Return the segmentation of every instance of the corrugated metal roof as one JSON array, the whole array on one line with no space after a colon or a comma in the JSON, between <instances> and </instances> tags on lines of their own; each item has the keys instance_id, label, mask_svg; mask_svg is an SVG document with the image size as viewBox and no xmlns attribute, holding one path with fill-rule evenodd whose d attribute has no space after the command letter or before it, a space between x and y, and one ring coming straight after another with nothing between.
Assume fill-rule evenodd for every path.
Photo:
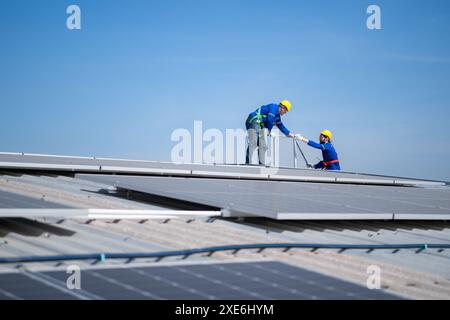
<instances>
[{"instance_id":1,"label":"corrugated metal roof","mask_svg":"<svg viewBox=\"0 0 450 320\"><path fill-rule=\"evenodd\" d=\"M397 222L391 221L335 221L331 222L315 221L286 221L282 222L266 219L246 219L245 224L254 227L265 228L266 232L278 234L283 239L296 242L331 243L375 244L396 243L450 243L450 222L441 222L423 221L413 222L401 221ZM381 261L425 272L440 275L450 280L450 250L429 249L418 253L414 250L392 250L382 251L352 250L346 253L377 261Z\"/></svg>"},{"instance_id":2,"label":"corrugated metal roof","mask_svg":"<svg viewBox=\"0 0 450 320\"><path fill-rule=\"evenodd\" d=\"M0 190L0 208L65 208L65 206L55 203L49 202L42 198L38 199L33 198L10 192Z\"/></svg>"}]
</instances>

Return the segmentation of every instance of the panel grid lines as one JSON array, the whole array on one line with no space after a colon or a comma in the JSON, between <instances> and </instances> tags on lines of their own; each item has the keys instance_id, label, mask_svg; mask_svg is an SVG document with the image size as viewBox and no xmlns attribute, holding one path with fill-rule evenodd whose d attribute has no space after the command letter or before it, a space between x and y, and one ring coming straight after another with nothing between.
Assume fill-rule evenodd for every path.
<instances>
[{"instance_id":1,"label":"panel grid lines","mask_svg":"<svg viewBox=\"0 0 450 320\"><path fill-rule=\"evenodd\" d=\"M370 290L362 285L355 284L303 269L273 261L264 262L243 262L200 264L193 264L170 266L98 268L81 269L81 290L71 290L66 287L66 280L69 275L65 271L19 272L4 273L0 274L0 299L185 299L189 300L216 299L250 300L257 299L267 300L276 299L395 299L400 298L381 290Z\"/></svg>"}]
</instances>

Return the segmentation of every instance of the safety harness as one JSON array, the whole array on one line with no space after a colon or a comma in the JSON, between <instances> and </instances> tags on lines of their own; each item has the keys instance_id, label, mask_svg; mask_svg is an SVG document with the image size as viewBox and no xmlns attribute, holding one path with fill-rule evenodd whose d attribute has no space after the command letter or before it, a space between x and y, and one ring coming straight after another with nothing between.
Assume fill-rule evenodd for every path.
<instances>
[{"instance_id":1,"label":"safety harness","mask_svg":"<svg viewBox=\"0 0 450 320\"><path fill-rule=\"evenodd\" d=\"M268 116L266 115L261 114L261 107L256 111L256 115L255 116L251 118L249 122L251 123L256 120L256 121L261 129L265 128L264 127L264 118L265 118Z\"/></svg>"},{"instance_id":2,"label":"safety harness","mask_svg":"<svg viewBox=\"0 0 450 320\"><path fill-rule=\"evenodd\" d=\"M322 161L323 164L325 169L327 169L330 164L339 163L339 160L335 159L337 160L326 161Z\"/></svg>"}]
</instances>

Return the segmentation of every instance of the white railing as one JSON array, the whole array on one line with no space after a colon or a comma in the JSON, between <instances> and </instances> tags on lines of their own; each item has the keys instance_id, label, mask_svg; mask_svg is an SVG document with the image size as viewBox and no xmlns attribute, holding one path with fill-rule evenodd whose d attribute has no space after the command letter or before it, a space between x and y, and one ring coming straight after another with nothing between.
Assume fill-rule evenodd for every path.
<instances>
[{"instance_id":1,"label":"white railing","mask_svg":"<svg viewBox=\"0 0 450 320\"><path fill-rule=\"evenodd\" d=\"M283 135L277 135L271 137L271 146L270 150L271 154L271 166L275 167L279 167L279 158L276 153L279 149L279 143L278 139L282 138L287 139L292 139L293 153L293 166L294 168L298 168L298 160L300 156L304 162L307 168L310 168L311 164L308 161L302 149L298 140L296 139L289 138Z\"/></svg>"}]
</instances>

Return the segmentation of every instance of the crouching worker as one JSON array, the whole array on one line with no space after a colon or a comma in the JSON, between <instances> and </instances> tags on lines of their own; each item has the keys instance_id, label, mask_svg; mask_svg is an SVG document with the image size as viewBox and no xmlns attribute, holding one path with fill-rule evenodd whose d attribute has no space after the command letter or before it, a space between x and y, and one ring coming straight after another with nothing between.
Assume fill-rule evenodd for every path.
<instances>
[{"instance_id":1,"label":"crouching worker","mask_svg":"<svg viewBox=\"0 0 450 320\"><path fill-rule=\"evenodd\" d=\"M323 160L318 163L314 166L315 169L334 170L341 170L337 154L331 142L332 138L332 134L330 130L325 130L321 132L319 140L320 144L305 138L300 135L297 135L297 138L312 147L318 149L322 150Z\"/></svg>"},{"instance_id":2,"label":"crouching worker","mask_svg":"<svg viewBox=\"0 0 450 320\"><path fill-rule=\"evenodd\" d=\"M267 150L264 133L264 129L267 128L269 136L273 136L271 130L275 124L283 134L290 138L295 138L295 135L291 134L289 130L284 126L281 120L281 116L285 114L291 110L291 103L285 99L278 104L274 103L262 106L254 112L250 113L246 121L246 127L248 134L248 145L246 153L246 164L250 164L254 151L258 148L259 165L265 165L265 154Z\"/></svg>"}]
</instances>

